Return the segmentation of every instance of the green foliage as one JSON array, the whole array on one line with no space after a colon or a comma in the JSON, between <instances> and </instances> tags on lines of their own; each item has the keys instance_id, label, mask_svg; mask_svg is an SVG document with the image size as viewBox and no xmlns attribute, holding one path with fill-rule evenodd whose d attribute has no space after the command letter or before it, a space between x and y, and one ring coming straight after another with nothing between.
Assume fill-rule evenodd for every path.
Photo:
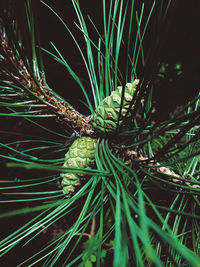
<instances>
[{"instance_id":1,"label":"green foliage","mask_svg":"<svg viewBox=\"0 0 200 267\"><path fill-rule=\"evenodd\" d=\"M84 261L79 265L87 267L95 265L97 261L97 257L99 257L99 251L98 253L99 247L99 240L95 237L91 237L84 245L84 252L82 257L82 261ZM103 264L107 253L105 249L102 249L100 254L101 264Z\"/></svg>"},{"instance_id":2,"label":"green foliage","mask_svg":"<svg viewBox=\"0 0 200 267\"><path fill-rule=\"evenodd\" d=\"M150 6L140 1L102 1L102 18L103 30L101 31L91 18L86 19L82 12L79 1L72 0L77 19L76 26L83 38L79 40L64 20L49 4L41 0L39 4L51 11L51 16L55 16L73 40L84 62L91 88L92 99L78 74L72 68L56 45L51 41L51 48L41 48L34 19L35 11L32 1L26 0L24 5L26 23L24 28L20 28L16 18L9 24L9 17L1 13L0 84L1 93L0 97L1 115L3 119L9 118L10 125L15 122L11 118L23 119L24 126L17 131L1 130L1 167L7 166L6 173L0 180L1 204L3 211L0 215L1 220L9 223L12 229L8 231L2 226L2 238L0 242L0 255L4 260L6 256L19 255L18 251L27 249L31 253L17 258L16 266L105 266L109 264L115 266L200 266L199 245L200 238L199 215L200 174L199 127L200 115L199 94L173 113L166 120L154 121L154 108L153 91L164 81L171 83L176 79L182 79L181 65L166 64L159 58L164 36L169 25L170 16L176 8L175 1L152 1ZM42 53L49 55L64 67L79 85L85 99L81 99L92 115L88 117L81 114L49 87L46 81ZM112 111L112 130L109 134L106 122L109 113L105 113L104 99L109 99ZM69 186L73 186L74 193L68 199L62 192L61 179ZM69 174L77 185L81 180L80 173L85 177L84 183L75 192L74 184L70 184ZM22 217L22 226L16 227L11 221ZM135 79L141 80L136 88L124 86L128 83L133 84ZM79 167L81 152L84 152L84 169ZM97 41L92 39L89 29L89 24L95 33ZM59 234L47 236L59 227ZM55 118L62 128L53 127ZM112 97L117 94L119 102L116 104ZM100 127L95 123L101 117ZM95 158L95 166L89 165ZM38 247L38 251L32 251L34 246ZM66 111L70 119L63 116ZM87 147L88 143L92 145L92 150ZM120 92L114 91L120 85ZM130 99L126 101L127 93ZM70 160L74 163L72 169ZM151 33L152 40L148 39ZM30 127L30 132L25 132ZM85 143L81 146L82 139Z\"/></svg>"}]
</instances>

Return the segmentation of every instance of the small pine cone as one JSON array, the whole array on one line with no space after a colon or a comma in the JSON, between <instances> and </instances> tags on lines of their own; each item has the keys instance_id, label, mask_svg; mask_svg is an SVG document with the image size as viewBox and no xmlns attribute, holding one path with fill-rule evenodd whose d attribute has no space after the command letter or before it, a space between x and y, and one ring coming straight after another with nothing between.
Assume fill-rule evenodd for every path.
<instances>
[{"instance_id":1,"label":"small pine cone","mask_svg":"<svg viewBox=\"0 0 200 267\"><path fill-rule=\"evenodd\" d=\"M84 169L90 166L94 163L95 159L95 155L94 155L96 144L96 139L94 139L90 137L83 137L76 139L69 149L65 156L65 161L63 165L63 167L70 168ZM67 196L71 196L74 192L76 186L80 186L81 182L82 181L80 180L85 178L83 174L79 173L78 174L74 173L61 173L61 177L63 178L61 184L63 187L63 193L67 195Z\"/></svg>"},{"instance_id":2,"label":"small pine cone","mask_svg":"<svg viewBox=\"0 0 200 267\"><path fill-rule=\"evenodd\" d=\"M99 105L95 111L92 118L91 122L92 126L102 132L110 132L110 133L114 132L116 128L119 115L122 93L122 88L120 85L116 90L112 92L110 96L106 97ZM134 93L139 82L138 78L132 83L127 83L125 87L124 100L123 99L122 111L121 109L122 116L125 116L131 102L133 98ZM123 122L120 118L119 125Z\"/></svg>"}]
</instances>

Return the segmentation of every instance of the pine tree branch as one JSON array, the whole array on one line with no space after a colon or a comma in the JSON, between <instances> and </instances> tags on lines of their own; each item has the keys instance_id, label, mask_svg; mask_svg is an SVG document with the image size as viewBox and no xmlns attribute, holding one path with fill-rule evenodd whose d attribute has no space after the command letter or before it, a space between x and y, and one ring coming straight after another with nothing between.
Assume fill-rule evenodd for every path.
<instances>
[{"instance_id":1,"label":"pine tree branch","mask_svg":"<svg viewBox=\"0 0 200 267\"><path fill-rule=\"evenodd\" d=\"M13 49L9 45L8 39L5 34L1 33L0 38L1 57L0 58L0 74L2 81L4 85L15 86L19 86L21 89L15 96L18 96L20 100L30 100L35 99L37 105L40 104L44 104L44 108L43 112L55 114L59 121L63 121L68 123L72 128L77 130L83 133L90 134L94 133L92 125L89 124L89 118L87 118L81 114L69 104L58 96L54 94L53 90L48 87L45 81L40 72L31 74L25 63L20 57L20 53L14 53Z\"/></svg>"},{"instance_id":2,"label":"pine tree branch","mask_svg":"<svg viewBox=\"0 0 200 267\"><path fill-rule=\"evenodd\" d=\"M181 185L185 185L192 188L200 188L200 187L199 183L198 185L195 180L190 182L188 178L190 178L184 175L180 175L180 174L174 172L174 171L160 163L156 161L151 160L149 157L144 156L140 153L137 151L133 149L128 149L124 150L122 149L117 153L126 160L126 164L128 165L137 163L139 166L139 164L143 166L144 168L145 169L150 168L151 172L149 173L154 174L158 174L165 175L166 178L167 176L168 181L175 183L173 184Z\"/></svg>"}]
</instances>

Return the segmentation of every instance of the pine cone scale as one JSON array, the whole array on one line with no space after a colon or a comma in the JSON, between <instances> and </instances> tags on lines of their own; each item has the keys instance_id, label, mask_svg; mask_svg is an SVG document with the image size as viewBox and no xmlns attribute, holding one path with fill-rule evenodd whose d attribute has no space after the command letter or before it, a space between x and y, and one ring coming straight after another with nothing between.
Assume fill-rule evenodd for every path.
<instances>
[{"instance_id":1,"label":"pine cone scale","mask_svg":"<svg viewBox=\"0 0 200 267\"><path fill-rule=\"evenodd\" d=\"M96 143L96 139L94 139L90 137L83 137L76 139L69 149L65 156L65 161L63 165L63 167L69 168L84 169L85 169L94 163L95 157L95 152L94 154ZM67 196L71 196L75 191L75 188L81 184L81 179L84 180L84 174L80 173L72 173L68 172L66 173L61 173L61 177L63 178L61 184L63 188L62 192Z\"/></svg>"},{"instance_id":2,"label":"pine cone scale","mask_svg":"<svg viewBox=\"0 0 200 267\"><path fill-rule=\"evenodd\" d=\"M117 126L121 104L121 101L122 102L122 106L121 113L122 116L125 116L132 100L137 86L139 82L140 81L136 79L133 83L127 83L125 87L124 97L123 102L122 101L122 88L121 86L117 87L117 90L113 91L110 96L106 97L99 105L93 115L91 122L94 128L101 132L114 132ZM122 119L119 120L119 125L121 125L122 121Z\"/></svg>"}]
</instances>

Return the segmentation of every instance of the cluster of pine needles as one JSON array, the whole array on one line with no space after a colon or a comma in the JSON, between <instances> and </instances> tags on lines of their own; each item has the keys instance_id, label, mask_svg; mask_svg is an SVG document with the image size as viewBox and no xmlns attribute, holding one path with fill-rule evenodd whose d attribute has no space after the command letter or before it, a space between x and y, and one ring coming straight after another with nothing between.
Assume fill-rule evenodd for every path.
<instances>
[{"instance_id":1,"label":"cluster of pine needles","mask_svg":"<svg viewBox=\"0 0 200 267\"><path fill-rule=\"evenodd\" d=\"M155 117L155 106L154 91L163 85L163 81L170 83L175 79L182 79L181 63L169 66L168 62L162 62L160 55L177 1L151 0L151 6L142 1L102 1L102 29L98 28L90 17L83 15L79 1L73 0L66 5L72 5L76 16L74 24L80 35L79 40L61 15L46 1L37 1L25 0L22 5L25 23L23 28L12 9L2 9L0 15L0 113L1 118L0 141L0 155L2 172L0 180L0 201L2 211L0 215L2 225L0 245L0 255L3 262L8 262L14 256L16 266L106 266L110 264L114 266L200 266L200 227L199 223L200 189L200 125L200 102L199 93L185 105L178 108L165 119L159 121ZM55 43L50 42L51 47L47 49L41 45L39 35L40 27L37 20L37 9L42 5L59 23L74 42L74 49L78 49L86 70L89 87L87 88L80 77L67 61ZM83 136L88 136L96 140L94 165L81 170L81 174L85 177L75 192L69 197L62 193L61 173L80 174L80 169L63 167L65 155L73 142ZM59 91L50 87L46 78L44 57L50 57L63 66L78 85L82 94L80 101L75 99L73 105L62 96ZM115 130L111 133L101 132L90 123L97 108L120 85L122 90ZM139 83L125 115L122 114L126 83L133 83L137 78ZM79 110L78 106L84 106L85 115ZM66 90L71 90L73 96L73 88L68 88L66 80ZM93 39L87 25L96 37Z\"/></svg>"}]
</instances>

